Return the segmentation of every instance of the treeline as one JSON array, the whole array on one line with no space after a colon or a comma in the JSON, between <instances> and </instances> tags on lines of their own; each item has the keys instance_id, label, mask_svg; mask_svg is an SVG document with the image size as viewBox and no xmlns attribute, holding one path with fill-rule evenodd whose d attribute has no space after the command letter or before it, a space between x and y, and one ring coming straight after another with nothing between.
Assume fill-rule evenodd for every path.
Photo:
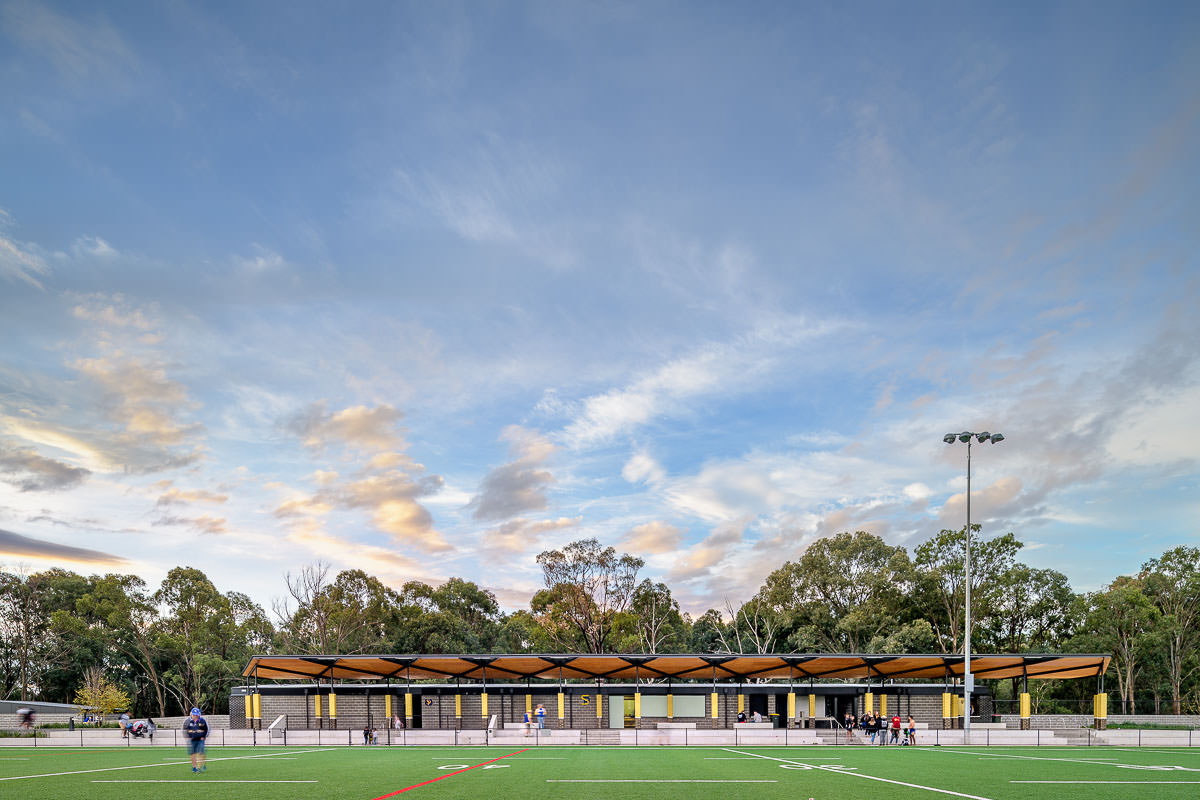
<instances>
[{"instance_id":1,"label":"treeline","mask_svg":"<svg viewBox=\"0 0 1200 800\"><path fill-rule=\"evenodd\" d=\"M136 713L154 716L177 714L194 705L221 713L250 656L259 653L508 653L539 652L778 653L787 652L946 653L962 651L964 592L964 531L944 531L909 552L866 532L846 533L814 542L798 561L781 564L747 602L707 611L696 619L681 611L667 584L639 578L643 560L588 539L539 554L545 585L525 609L502 614L493 593L458 577L436 587L413 581L396 589L358 569L333 574L327 565L313 564L286 576L287 594L268 612L239 592L221 593L201 570L175 567L156 589L132 575L83 576L60 568L36 573L0 572L0 697L72 703L87 675L99 672L130 695ZM1200 708L1200 548L1176 547L1095 593L1075 593L1061 572L1030 567L1017 559L1022 543L1010 534L972 543L972 649L980 653L1093 652L1113 655L1106 689L1117 696L1113 712L1196 713ZM1095 687L1086 681L1031 681L1039 712L1078 711L1088 707ZM1001 701L1020 690L1013 681L992 686Z\"/></svg>"}]
</instances>

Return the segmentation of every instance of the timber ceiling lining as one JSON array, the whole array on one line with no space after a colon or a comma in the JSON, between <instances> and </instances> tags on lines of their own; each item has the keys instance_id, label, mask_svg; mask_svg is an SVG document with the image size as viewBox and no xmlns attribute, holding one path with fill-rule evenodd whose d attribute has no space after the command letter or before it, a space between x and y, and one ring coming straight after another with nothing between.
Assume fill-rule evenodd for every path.
<instances>
[{"instance_id":1,"label":"timber ceiling lining","mask_svg":"<svg viewBox=\"0 0 1200 800\"><path fill-rule=\"evenodd\" d=\"M243 677L286 680L428 680L466 679L480 681L543 680L620 680L657 679L745 681L757 678L804 680L815 678L868 679L939 679L962 676L965 659L960 655L864 655L842 654L722 655L666 655L644 654L610 655L363 655L347 656L255 655L243 671ZM972 672L980 679L1027 677L1031 679L1079 678L1104 674L1111 657L1097 654L1070 654L982 655L972 655Z\"/></svg>"}]
</instances>

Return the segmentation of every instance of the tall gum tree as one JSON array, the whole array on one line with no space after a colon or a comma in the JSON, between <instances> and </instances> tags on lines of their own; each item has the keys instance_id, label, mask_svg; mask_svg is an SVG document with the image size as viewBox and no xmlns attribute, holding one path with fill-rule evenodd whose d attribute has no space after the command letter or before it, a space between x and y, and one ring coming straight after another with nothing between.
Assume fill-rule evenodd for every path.
<instances>
[{"instance_id":1,"label":"tall gum tree","mask_svg":"<svg viewBox=\"0 0 1200 800\"><path fill-rule=\"evenodd\" d=\"M535 595L535 614L556 634L551 637L557 640L569 633L577 637L583 652L595 653L609 652L617 616L628 608L633 598L638 571L644 566L644 561L629 554L618 554L613 547L603 547L595 538L572 542L561 550L546 550L537 556L537 563L542 567L546 590Z\"/></svg>"}]
</instances>

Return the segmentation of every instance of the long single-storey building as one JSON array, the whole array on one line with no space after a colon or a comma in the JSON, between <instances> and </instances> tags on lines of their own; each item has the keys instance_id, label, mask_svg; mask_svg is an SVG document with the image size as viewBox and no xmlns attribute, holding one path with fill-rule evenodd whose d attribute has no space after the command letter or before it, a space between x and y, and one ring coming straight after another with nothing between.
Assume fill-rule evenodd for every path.
<instances>
[{"instance_id":1,"label":"long single-storey building","mask_svg":"<svg viewBox=\"0 0 1200 800\"><path fill-rule=\"evenodd\" d=\"M400 724L408 728L466 730L523 723L526 714L544 718L545 727L567 729L690 727L714 729L734 727L741 712L781 727L817 727L841 719L846 712L912 715L919 723L946 728L961 726L963 715L963 655L762 654L660 655L656 654L582 655L477 654L473 655L263 655L253 657L242 674L250 682L232 691L230 727L261 728L279 723L290 729L350 729ZM1024 727L1030 717L1029 679L1096 678L1094 714L1097 727L1103 727L1108 714L1102 679L1111 657L1097 654L972 655L973 679L1021 679L1020 714ZM975 685L971 695L971 720L991 721L993 699L987 686Z\"/></svg>"}]
</instances>

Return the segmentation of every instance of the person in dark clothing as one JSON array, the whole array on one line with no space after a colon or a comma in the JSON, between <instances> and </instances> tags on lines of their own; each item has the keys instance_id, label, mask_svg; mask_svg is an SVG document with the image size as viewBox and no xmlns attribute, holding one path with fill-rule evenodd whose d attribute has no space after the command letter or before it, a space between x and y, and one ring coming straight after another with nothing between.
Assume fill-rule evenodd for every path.
<instances>
[{"instance_id":1,"label":"person in dark clothing","mask_svg":"<svg viewBox=\"0 0 1200 800\"><path fill-rule=\"evenodd\" d=\"M188 742L187 746L191 760L193 773L206 772L205 759L205 742L209 734L210 729L206 719L202 716L199 708L192 708L189 719L185 721L182 728Z\"/></svg>"}]
</instances>

